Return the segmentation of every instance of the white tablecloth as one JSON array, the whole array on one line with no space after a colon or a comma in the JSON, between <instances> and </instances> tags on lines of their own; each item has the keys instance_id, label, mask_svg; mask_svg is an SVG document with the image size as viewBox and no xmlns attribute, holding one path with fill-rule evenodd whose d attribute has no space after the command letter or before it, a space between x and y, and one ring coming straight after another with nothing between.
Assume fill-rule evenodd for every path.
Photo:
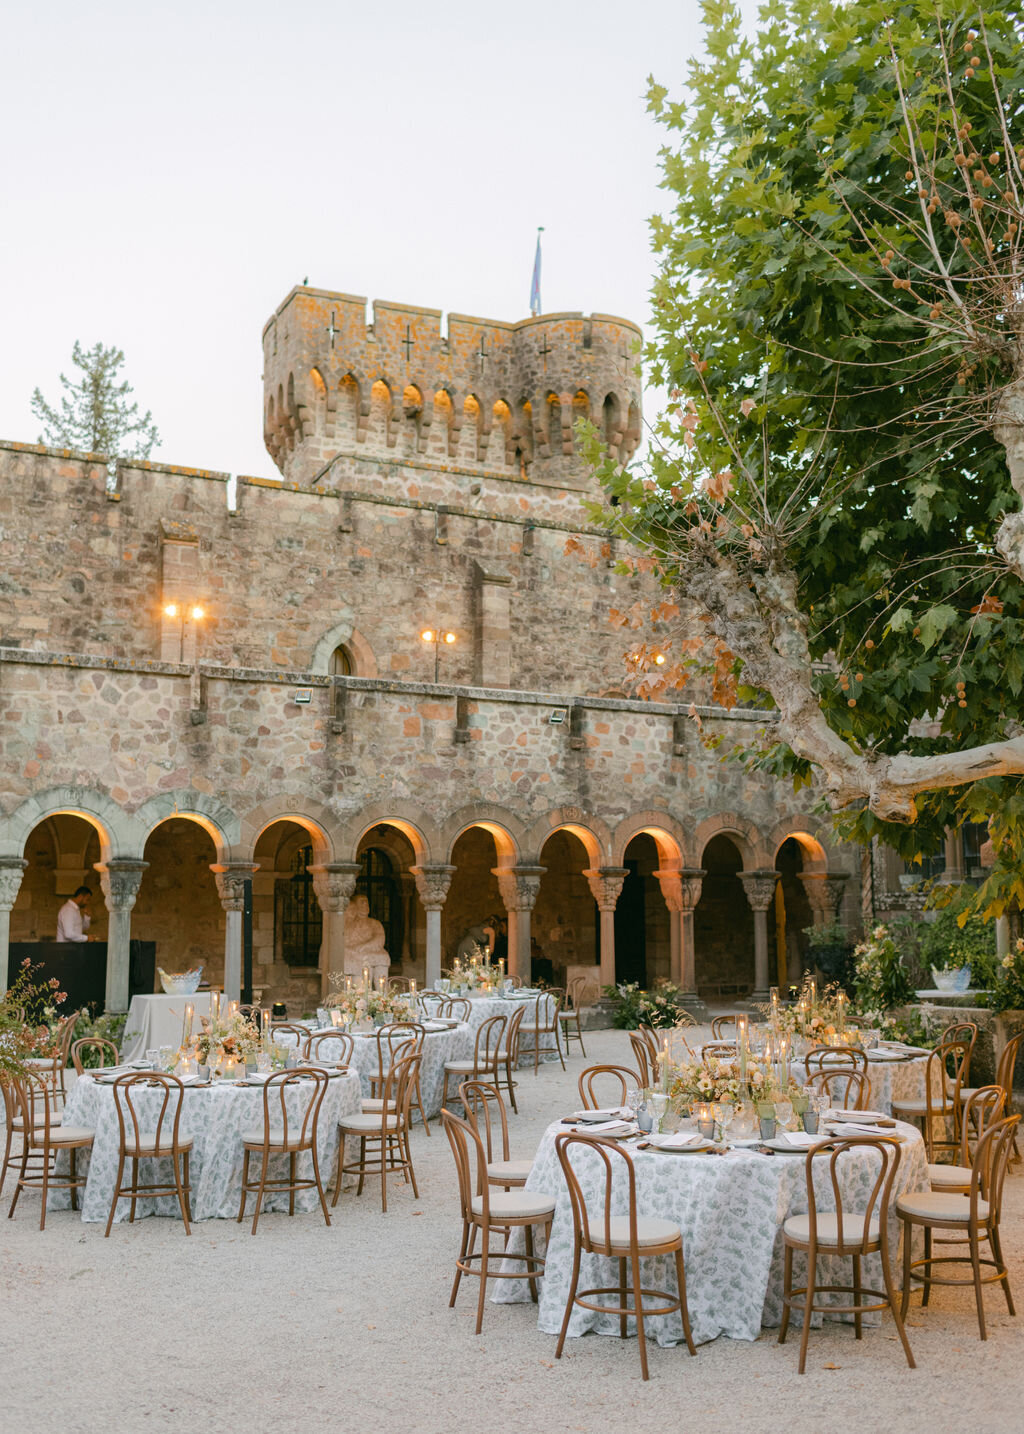
<instances>
[{"instance_id":1,"label":"white tablecloth","mask_svg":"<svg viewBox=\"0 0 1024 1434\"><path fill-rule=\"evenodd\" d=\"M195 1010L193 1031L198 1034L201 1017L210 1014L210 992L190 994L164 994L136 995L132 997L126 1022L121 1052L121 1061L127 1063L143 1059L147 1050L157 1049L161 1046L173 1046L176 1051L181 1043L185 1005L191 1003Z\"/></svg>"},{"instance_id":2,"label":"white tablecloth","mask_svg":"<svg viewBox=\"0 0 1024 1434\"><path fill-rule=\"evenodd\" d=\"M420 1090L428 1119L440 1114L445 1061L472 1058L475 1032L468 1023L461 1023L454 1028L438 1032L426 1030L420 1074ZM378 1074L378 1049L375 1035L353 1034L353 1051L349 1067L360 1075L363 1096L371 1096L370 1077ZM317 1058L329 1063L341 1058L341 1044L325 1040L320 1047ZM285 1032L277 1038L283 1044L294 1044L296 1039ZM413 1120L419 1120L418 1109L413 1108ZM383 1049L387 1060L387 1044Z\"/></svg>"},{"instance_id":3,"label":"white tablecloth","mask_svg":"<svg viewBox=\"0 0 1024 1434\"><path fill-rule=\"evenodd\" d=\"M243 1164L242 1132L263 1125L263 1091L228 1083L206 1087L185 1088L180 1131L194 1140L191 1162L191 1209L194 1220L237 1217ZM85 1075L77 1080L64 1109L63 1124L85 1126L96 1130L92 1154L78 1152L79 1170L87 1168L88 1180L79 1200L84 1222L107 1221L118 1165L119 1129L112 1088ZM317 1144L321 1178L326 1186L332 1181L337 1157L339 1119L358 1111L360 1104L359 1078L352 1072L331 1079L320 1111ZM157 1214L179 1217L177 1201L173 1198L139 1201L136 1217ZM141 1164L141 1179L146 1183L173 1182L171 1160ZM307 1212L317 1207L315 1190L296 1195L296 1209ZM55 1192L49 1196L48 1208L70 1209L69 1192ZM287 1209L288 1194L267 1196L263 1207L268 1210ZM301 1118L299 1089L293 1086L288 1089L289 1113ZM306 1153L297 1160L299 1177L312 1177L312 1158ZM155 1088L142 1093L153 1106L153 1128L162 1093ZM127 1219L131 1203L120 1200L116 1220ZM284 1156L271 1158L271 1177L287 1172L287 1166L275 1171L275 1160L286 1160ZM146 1106L140 1102L139 1108L145 1120Z\"/></svg>"},{"instance_id":4,"label":"white tablecloth","mask_svg":"<svg viewBox=\"0 0 1024 1434\"><path fill-rule=\"evenodd\" d=\"M682 1229L688 1306L694 1341L707 1342L721 1335L754 1341L763 1325L777 1326L781 1320L783 1242L780 1229L789 1215L807 1212L804 1155L767 1156L736 1148L724 1156L664 1154L633 1149L639 1214L673 1219ZM564 1314L572 1270L573 1228L569 1199L554 1146L555 1136L568 1128L557 1121L546 1130L525 1189L555 1195L557 1203L540 1296L538 1327L543 1333L558 1334ZM923 1139L912 1126L900 1124L895 1131L905 1138L892 1195L929 1188ZM844 1155L843 1190L849 1211L865 1200L877 1172L877 1157L867 1151ZM589 1206L596 1209L603 1198L603 1170L596 1158L577 1149L573 1156ZM617 1284L617 1263L597 1256L583 1255L579 1289ZM568 1330L575 1337L590 1331L619 1335L618 1318L575 1307ZM675 1276L671 1256L644 1260L644 1285L675 1292ZM682 1341L681 1319L678 1313L646 1321L647 1335L663 1345ZM820 1283L849 1283L849 1262L818 1259ZM525 1281L502 1281L494 1297L497 1302L527 1301L531 1297ZM865 1286L881 1289L879 1257L864 1260ZM823 1182L817 1193L820 1208L833 1208L826 1161L821 1162ZM625 1181L613 1188L613 1213L626 1214ZM889 1223L894 1262L897 1254L900 1222L894 1216ZM796 1257L795 1284L803 1284L804 1258ZM523 1248L520 1235L510 1247Z\"/></svg>"}]
</instances>

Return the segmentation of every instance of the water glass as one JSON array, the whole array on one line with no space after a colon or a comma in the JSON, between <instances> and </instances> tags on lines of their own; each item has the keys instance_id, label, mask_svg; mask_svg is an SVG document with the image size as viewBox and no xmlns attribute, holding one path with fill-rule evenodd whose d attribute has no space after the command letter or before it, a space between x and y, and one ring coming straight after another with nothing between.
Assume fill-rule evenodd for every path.
<instances>
[{"instance_id":1,"label":"water glass","mask_svg":"<svg viewBox=\"0 0 1024 1434\"><path fill-rule=\"evenodd\" d=\"M264 1051L259 1051L256 1055L256 1068L258 1073L265 1074L269 1074L273 1069L271 1053Z\"/></svg>"},{"instance_id":2,"label":"water glass","mask_svg":"<svg viewBox=\"0 0 1024 1434\"><path fill-rule=\"evenodd\" d=\"M159 1047L159 1069L163 1071L172 1071L175 1065L176 1052L174 1047L168 1045Z\"/></svg>"},{"instance_id":3,"label":"water glass","mask_svg":"<svg viewBox=\"0 0 1024 1434\"><path fill-rule=\"evenodd\" d=\"M145 1059L150 1068L156 1070L160 1061L160 1050L156 1048L146 1050L145 1055Z\"/></svg>"},{"instance_id":4,"label":"water glass","mask_svg":"<svg viewBox=\"0 0 1024 1434\"><path fill-rule=\"evenodd\" d=\"M649 1098L655 1125L660 1133L662 1124L670 1098L666 1092L653 1092Z\"/></svg>"},{"instance_id":5,"label":"water glass","mask_svg":"<svg viewBox=\"0 0 1024 1434\"><path fill-rule=\"evenodd\" d=\"M784 1098L779 1098L775 1103L776 1119L780 1127L784 1129L788 1128L793 1116L793 1106L791 1100Z\"/></svg>"}]
</instances>

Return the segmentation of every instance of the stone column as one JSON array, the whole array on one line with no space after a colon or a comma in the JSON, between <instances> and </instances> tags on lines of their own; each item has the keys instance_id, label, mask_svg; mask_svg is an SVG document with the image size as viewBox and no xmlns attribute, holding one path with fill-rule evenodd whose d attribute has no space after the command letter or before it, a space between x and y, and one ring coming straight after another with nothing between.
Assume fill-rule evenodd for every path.
<instances>
[{"instance_id":1,"label":"stone column","mask_svg":"<svg viewBox=\"0 0 1024 1434\"><path fill-rule=\"evenodd\" d=\"M17 897L21 884L24 871L28 865L27 861L19 857L0 858L0 995L7 991L9 980L9 950L10 914Z\"/></svg>"},{"instance_id":2,"label":"stone column","mask_svg":"<svg viewBox=\"0 0 1024 1434\"><path fill-rule=\"evenodd\" d=\"M599 910L600 932L600 972L599 979L601 987L614 985L616 981L616 967L614 913L628 870L624 867L603 867L584 870L583 874L586 878L591 892Z\"/></svg>"},{"instance_id":3,"label":"stone column","mask_svg":"<svg viewBox=\"0 0 1024 1434\"><path fill-rule=\"evenodd\" d=\"M509 948L508 969L509 975L518 976L527 983L531 979L531 914L538 893L541 878L547 868L537 865L521 865L493 869L507 914L509 926Z\"/></svg>"},{"instance_id":4,"label":"stone column","mask_svg":"<svg viewBox=\"0 0 1024 1434\"><path fill-rule=\"evenodd\" d=\"M743 885L748 902L754 913L755 957L755 989L751 998L757 1001L766 1001L768 997L769 980L768 961L768 936L767 913L773 901L779 873L773 869L757 869L738 873Z\"/></svg>"},{"instance_id":5,"label":"stone column","mask_svg":"<svg viewBox=\"0 0 1024 1434\"><path fill-rule=\"evenodd\" d=\"M129 1003L129 988L131 913L136 900L142 876L149 864L144 861L125 859L113 859L108 862L95 863L95 869L100 873L101 885L109 915L108 930L105 1004L107 1012L118 1013L127 1011Z\"/></svg>"},{"instance_id":6,"label":"stone column","mask_svg":"<svg viewBox=\"0 0 1024 1434\"><path fill-rule=\"evenodd\" d=\"M959 885L965 881L966 877L963 861L963 842L961 830L957 829L945 833L944 844L945 868L939 879L940 884Z\"/></svg>"},{"instance_id":7,"label":"stone column","mask_svg":"<svg viewBox=\"0 0 1024 1434\"><path fill-rule=\"evenodd\" d=\"M441 914L456 867L448 864L430 864L411 867L410 871L415 880L418 893L426 914L425 984L426 988L434 988L441 976L442 960Z\"/></svg>"},{"instance_id":8,"label":"stone column","mask_svg":"<svg viewBox=\"0 0 1024 1434\"><path fill-rule=\"evenodd\" d=\"M226 917L223 993L225 1000L240 1000L241 996L244 883L259 869L257 865L244 863L214 864L210 868L214 873L218 892Z\"/></svg>"},{"instance_id":9,"label":"stone column","mask_svg":"<svg viewBox=\"0 0 1024 1434\"><path fill-rule=\"evenodd\" d=\"M849 879L849 872L799 872L797 874L805 889L812 912L813 924L817 926L836 920L842 901L846 884Z\"/></svg>"},{"instance_id":10,"label":"stone column","mask_svg":"<svg viewBox=\"0 0 1024 1434\"><path fill-rule=\"evenodd\" d=\"M329 994L332 973L343 977L345 965L344 931L346 910L355 888L362 866L357 861L311 865L307 868L313 879L313 886L323 915L323 936L320 953L321 996L324 1000Z\"/></svg>"},{"instance_id":11,"label":"stone column","mask_svg":"<svg viewBox=\"0 0 1024 1434\"><path fill-rule=\"evenodd\" d=\"M656 870L655 874L670 914L670 979L687 997L696 999L697 994L695 968L694 912L700 897L705 870L697 868Z\"/></svg>"}]
</instances>

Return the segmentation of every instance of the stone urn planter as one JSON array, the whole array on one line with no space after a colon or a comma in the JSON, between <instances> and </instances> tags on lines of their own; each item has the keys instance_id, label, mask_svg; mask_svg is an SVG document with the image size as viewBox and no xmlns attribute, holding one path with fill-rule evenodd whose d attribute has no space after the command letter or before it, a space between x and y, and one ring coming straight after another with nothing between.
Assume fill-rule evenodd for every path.
<instances>
[{"instance_id":1,"label":"stone urn planter","mask_svg":"<svg viewBox=\"0 0 1024 1434\"><path fill-rule=\"evenodd\" d=\"M1006 1010L995 1016L993 1034L995 1059L997 1064L1007 1041L1024 1027L1024 1010ZM1024 1058L1018 1057L1015 1070L1013 1086L1014 1091L1024 1095Z\"/></svg>"}]
</instances>

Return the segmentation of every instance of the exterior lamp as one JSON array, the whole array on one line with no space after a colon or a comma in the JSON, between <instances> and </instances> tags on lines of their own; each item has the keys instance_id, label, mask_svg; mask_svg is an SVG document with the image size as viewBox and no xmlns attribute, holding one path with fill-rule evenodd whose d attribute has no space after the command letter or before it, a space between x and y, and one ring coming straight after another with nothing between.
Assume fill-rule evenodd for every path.
<instances>
[{"instance_id":1,"label":"exterior lamp","mask_svg":"<svg viewBox=\"0 0 1024 1434\"><path fill-rule=\"evenodd\" d=\"M439 653L442 645L450 646L457 641L457 636L454 632L437 627L425 627L420 634L420 638L424 643L433 645L434 653L434 684L439 682Z\"/></svg>"}]
</instances>

